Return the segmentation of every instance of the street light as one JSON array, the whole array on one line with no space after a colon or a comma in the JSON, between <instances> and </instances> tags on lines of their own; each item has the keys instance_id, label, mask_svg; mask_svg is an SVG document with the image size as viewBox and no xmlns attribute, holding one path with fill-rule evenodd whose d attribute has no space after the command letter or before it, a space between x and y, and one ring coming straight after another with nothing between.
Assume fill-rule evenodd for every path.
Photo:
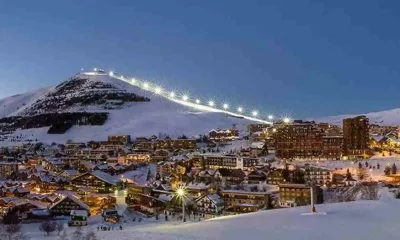
<instances>
[{"instance_id":1,"label":"street light","mask_svg":"<svg viewBox=\"0 0 400 240\"><path fill-rule=\"evenodd\" d=\"M241 113L243 112L243 108L242 107L238 107L237 110L240 114Z\"/></svg>"},{"instance_id":2,"label":"street light","mask_svg":"<svg viewBox=\"0 0 400 240\"><path fill-rule=\"evenodd\" d=\"M224 103L223 106L224 110L227 110L229 107L230 106L226 103Z\"/></svg>"},{"instance_id":3,"label":"street light","mask_svg":"<svg viewBox=\"0 0 400 240\"><path fill-rule=\"evenodd\" d=\"M283 120L283 122L287 124L288 123L290 123L291 119L287 117L286 116Z\"/></svg>"},{"instance_id":4,"label":"street light","mask_svg":"<svg viewBox=\"0 0 400 240\"><path fill-rule=\"evenodd\" d=\"M270 120L271 120L275 117L273 115L269 115L268 118Z\"/></svg>"},{"instance_id":5,"label":"street light","mask_svg":"<svg viewBox=\"0 0 400 240\"><path fill-rule=\"evenodd\" d=\"M176 195L180 198L182 199L182 218L183 222L186 222L185 213L185 203L184 199L186 194L186 192L183 186L180 186L176 191Z\"/></svg>"},{"instance_id":6,"label":"street light","mask_svg":"<svg viewBox=\"0 0 400 240\"><path fill-rule=\"evenodd\" d=\"M160 87L156 87L155 90L156 95L157 94L161 94L162 92L162 88Z\"/></svg>"},{"instance_id":7,"label":"street light","mask_svg":"<svg viewBox=\"0 0 400 240\"><path fill-rule=\"evenodd\" d=\"M195 103L196 101L196 104L200 104L201 100L200 102L200 99L196 99Z\"/></svg>"}]
</instances>

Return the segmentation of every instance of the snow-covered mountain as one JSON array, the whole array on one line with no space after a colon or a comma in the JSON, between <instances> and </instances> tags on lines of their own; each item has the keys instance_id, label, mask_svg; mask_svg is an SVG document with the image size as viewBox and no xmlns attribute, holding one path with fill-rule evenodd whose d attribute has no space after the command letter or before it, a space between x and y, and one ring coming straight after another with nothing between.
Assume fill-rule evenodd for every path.
<instances>
[{"instance_id":1,"label":"snow-covered mountain","mask_svg":"<svg viewBox=\"0 0 400 240\"><path fill-rule=\"evenodd\" d=\"M222 112L182 105L179 100L175 101L158 95L112 77L107 74L80 73L55 87L47 88L5 98L0 101L0 117L9 117L6 123L0 123L0 132L3 131L3 144L7 142L11 136L26 139L35 139L48 142L62 142L70 139L76 141L102 140L113 134L129 134L134 137L143 136L148 137L152 135L166 134L172 137L176 137L182 135L193 136L206 133L215 128L229 128L236 123L238 128L243 130L250 121L245 119L227 115ZM45 114L45 120L40 119L41 123L48 120L50 114L50 119L54 116L67 112L97 112L108 113L108 118L104 124L95 126L82 125L80 121L63 134L46 134L50 126L36 125L37 117L33 128L31 119L24 119ZM17 121L20 125L15 128L24 128L20 129L7 130L8 140L4 136L5 129Z\"/></svg>"},{"instance_id":2,"label":"snow-covered mountain","mask_svg":"<svg viewBox=\"0 0 400 240\"><path fill-rule=\"evenodd\" d=\"M369 120L370 124L387 125L400 125L400 108L396 108L396 109L381 111L368 113L364 114L344 115L331 116L318 118L316 119L312 119L318 122L327 122L332 124L341 125L342 125L343 121L343 119L347 118L351 118L357 116L364 115L369 118Z\"/></svg>"}]
</instances>

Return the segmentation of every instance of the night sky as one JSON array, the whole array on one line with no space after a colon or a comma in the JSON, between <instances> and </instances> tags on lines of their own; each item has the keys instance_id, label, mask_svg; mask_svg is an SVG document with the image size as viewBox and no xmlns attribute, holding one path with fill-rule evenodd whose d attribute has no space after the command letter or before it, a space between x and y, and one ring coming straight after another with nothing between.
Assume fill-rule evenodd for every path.
<instances>
[{"instance_id":1,"label":"night sky","mask_svg":"<svg viewBox=\"0 0 400 240\"><path fill-rule=\"evenodd\" d=\"M398 107L400 49L399 45L400 1L340 0L309 1L305 0L259 0L197 1L193 0L123 1L80 0L56 1L52 0L24 1L0 0L0 98L42 87L53 86L70 77L83 68L102 67L148 80L204 98L258 109L264 114L273 113L277 116L287 114L297 118L375 111Z\"/></svg>"}]
</instances>

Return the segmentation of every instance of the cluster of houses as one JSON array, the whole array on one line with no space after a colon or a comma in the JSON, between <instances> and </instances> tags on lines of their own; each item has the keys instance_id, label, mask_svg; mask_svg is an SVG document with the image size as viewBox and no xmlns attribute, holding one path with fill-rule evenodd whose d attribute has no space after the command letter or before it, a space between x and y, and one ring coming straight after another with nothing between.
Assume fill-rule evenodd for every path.
<instances>
[{"instance_id":1,"label":"cluster of houses","mask_svg":"<svg viewBox=\"0 0 400 240\"><path fill-rule=\"evenodd\" d=\"M238 214L273 208L298 206L310 204L312 195L315 203L323 203L323 195L321 186L339 186L346 184L344 179L335 181L330 170L311 166L300 167L287 164L276 166L273 158L269 158L262 143L252 144L247 148L225 150L222 143L218 142L215 146L196 140L183 138L174 140L169 138L160 139L156 137L131 139L129 135L123 136L111 136L105 141L91 141L87 143L77 143L69 141L65 144L30 144L0 150L0 218L15 213L22 222L28 219L45 219L61 215L66 216L86 211L88 216L101 214L116 207L117 195L122 191L125 195L125 200L129 209L151 216L160 214L166 210L180 212L184 201L188 213L200 214L204 217L212 217L224 214ZM228 131L220 130L210 132L210 138L218 138L218 141L230 141L237 138L238 132L234 127ZM184 188L185 194L184 200L175 193L178 187ZM253 126L254 132L263 126Z\"/></svg>"}]
</instances>

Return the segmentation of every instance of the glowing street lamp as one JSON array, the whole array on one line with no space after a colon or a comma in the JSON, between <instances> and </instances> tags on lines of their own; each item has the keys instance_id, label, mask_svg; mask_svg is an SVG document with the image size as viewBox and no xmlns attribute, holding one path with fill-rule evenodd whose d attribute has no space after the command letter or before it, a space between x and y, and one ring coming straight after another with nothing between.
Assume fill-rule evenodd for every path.
<instances>
[{"instance_id":1,"label":"glowing street lamp","mask_svg":"<svg viewBox=\"0 0 400 240\"><path fill-rule=\"evenodd\" d=\"M189 98L188 95L183 95L182 98L183 101L188 101Z\"/></svg>"},{"instance_id":2,"label":"glowing street lamp","mask_svg":"<svg viewBox=\"0 0 400 240\"><path fill-rule=\"evenodd\" d=\"M243 108L242 107L238 107L237 110L240 114L241 113L243 112Z\"/></svg>"},{"instance_id":3,"label":"glowing street lamp","mask_svg":"<svg viewBox=\"0 0 400 240\"><path fill-rule=\"evenodd\" d=\"M143 83L144 90L145 88L147 90L149 87L149 83L145 82L146 83Z\"/></svg>"},{"instance_id":4,"label":"glowing street lamp","mask_svg":"<svg viewBox=\"0 0 400 240\"><path fill-rule=\"evenodd\" d=\"M290 123L291 119L290 121L290 118L286 117L283 119L283 122L287 124Z\"/></svg>"},{"instance_id":5,"label":"glowing street lamp","mask_svg":"<svg viewBox=\"0 0 400 240\"><path fill-rule=\"evenodd\" d=\"M134 78L132 78L131 81L132 84L135 84L136 83L136 79Z\"/></svg>"},{"instance_id":6,"label":"glowing street lamp","mask_svg":"<svg viewBox=\"0 0 400 240\"><path fill-rule=\"evenodd\" d=\"M272 131L273 132L275 133L277 130L276 128L273 128Z\"/></svg>"},{"instance_id":7,"label":"glowing street lamp","mask_svg":"<svg viewBox=\"0 0 400 240\"><path fill-rule=\"evenodd\" d=\"M224 104L223 105L224 110L227 110L229 107L230 106L226 103Z\"/></svg>"},{"instance_id":8,"label":"glowing street lamp","mask_svg":"<svg viewBox=\"0 0 400 240\"><path fill-rule=\"evenodd\" d=\"M215 105L214 101L209 101L208 105L211 107L213 107Z\"/></svg>"},{"instance_id":9,"label":"glowing street lamp","mask_svg":"<svg viewBox=\"0 0 400 240\"><path fill-rule=\"evenodd\" d=\"M156 87L155 90L156 95L157 94L161 94L162 92L162 91L161 87Z\"/></svg>"},{"instance_id":10,"label":"glowing street lamp","mask_svg":"<svg viewBox=\"0 0 400 240\"><path fill-rule=\"evenodd\" d=\"M252 112L253 117L257 117L258 115L258 111L255 110L253 111Z\"/></svg>"},{"instance_id":11,"label":"glowing street lamp","mask_svg":"<svg viewBox=\"0 0 400 240\"><path fill-rule=\"evenodd\" d=\"M112 71L110 71L109 74L109 76L112 76L110 77L114 76L114 72Z\"/></svg>"},{"instance_id":12,"label":"glowing street lamp","mask_svg":"<svg viewBox=\"0 0 400 240\"><path fill-rule=\"evenodd\" d=\"M184 199L186 195L186 192L183 186L181 186L176 190L176 194L180 199L181 197L182 203L182 216L183 222L186 222L185 213L185 203Z\"/></svg>"},{"instance_id":13,"label":"glowing street lamp","mask_svg":"<svg viewBox=\"0 0 400 240\"><path fill-rule=\"evenodd\" d=\"M176 97L175 96L175 93L174 92L170 92L169 96L172 98Z\"/></svg>"},{"instance_id":14,"label":"glowing street lamp","mask_svg":"<svg viewBox=\"0 0 400 240\"><path fill-rule=\"evenodd\" d=\"M195 102L197 103L195 104L200 104L202 102L198 99L197 98Z\"/></svg>"},{"instance_id":15,"label":"glowing street lamp","mask_svg":"<svg viewBox=\"0 0 400 240\"><path fill-rule=\"evenodd\" d=\"M271 120L273 120L274 116L272 115L268 115L268 119Z\"/></svg>"}]
</instances>

